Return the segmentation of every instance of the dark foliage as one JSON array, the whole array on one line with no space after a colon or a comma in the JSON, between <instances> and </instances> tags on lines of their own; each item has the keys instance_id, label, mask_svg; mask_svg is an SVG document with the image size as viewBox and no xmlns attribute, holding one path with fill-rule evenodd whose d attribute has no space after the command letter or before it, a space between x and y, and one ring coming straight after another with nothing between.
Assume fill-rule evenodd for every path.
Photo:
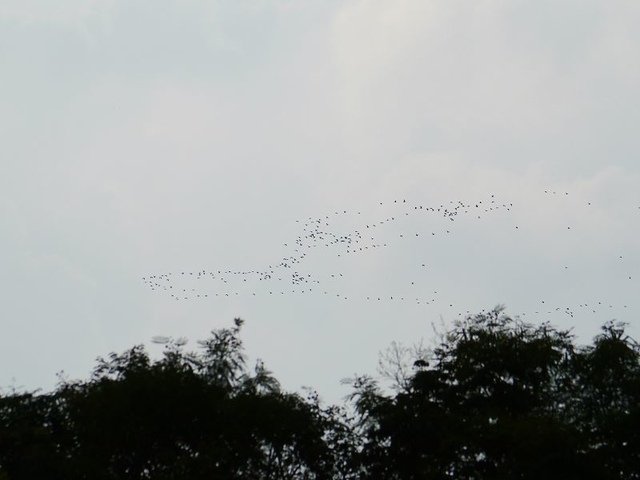
<instances>
[{"instance_id":1,"label":"dark foliage","mask_svg":"<svg viewBox=\"0 0 640 480\"><path fill-rule=\"evenodd\" d=\"M327 435L340 433L329 421L334 419L315 402L282 391L273 377L259 361L253 372L247 372L239 334L242 321L237 318L233 328L214 331L211 338L201 343L201 353L187 353L174 343L168 343L162 359L152 362L142 346L136 346L121 355L112 354L107 360L100 359L89 382L62 383L55 393L48 395L20 394L0 398L0 465L5 478L14 479L200 479L327 479L340 470Z\"/></svg>"},{"instance_id":2,"label":"dark foliage","mask_svg":"<svg viewBox=\"0 0 640 480\"><path fill-rule=\"evenodd\" d=\"M362 422L365 446L360 455L364 478L409 479L640 479L640 362L640 351L636 343L624 334L623 325L606 324L592 346L577 349L569 332L556 330L547 324L535 326L514 320L497 309L492 312L475 316L458 323L432 352L432 358L414 362L416 370L406 387L393 396L383 395L373 381L364 377L357 379L353 396Z\"/></svg>"},{"instance_id":3,"label":"dark foliage","mask_svg":"<svg viewBox=\"0 0 640 480\"><path fill-rule=\"evenodd\" d=\"M395 389L389 394L370 377L355 377L350 404L324 407L314 391L304 396L285 392L260 360L249 371L239 335L243 321L236 319L232 328L215 330L196 353L184 351L181 342L168 340L162 358L153 361L141 345L99 361L88 381L62 382L55 391L47 394L11 392L0 397L0 480L113 479L254 479L263 480L344 479L640 479L640 346L626 334L622 324L607 323L589 346L577 347L571 334L544 324L536 326L512 319L498 309L459 321L430 351L397 367Z\"/></svg>"}]
</instances>

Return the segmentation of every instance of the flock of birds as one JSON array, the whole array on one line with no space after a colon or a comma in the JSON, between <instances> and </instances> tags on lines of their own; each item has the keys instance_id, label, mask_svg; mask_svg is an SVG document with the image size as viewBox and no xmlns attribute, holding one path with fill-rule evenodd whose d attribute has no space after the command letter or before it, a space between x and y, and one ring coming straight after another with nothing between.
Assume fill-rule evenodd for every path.
<instances>
[{"instance_id":1,"label":"flock of birds","mask_svg":"<svg viewBox=\"0 0 640 480\"><path fill-rule=\"evenodd\" d=\"M452 201L435 205L414 203L401 199L378 203L366 212L355 210L334 210L323 215L295 220L299 235L283 244L287 253L276 261L251 269L207 268L195 271L176 271L146 275L141 279L150 290L163 293L178 302L245 296L312 295L367 302L398 302L454 308L461 315L473 313L449 302L436 290L420 281L430 270L429 261L415 259L415 267L422 275L401 283L404 289L393 294L380 292L356 293L341 286L353 272L342 269L327 270L339 266L350 257L372 255L376 252L396 249L398 255L409 248L407 242L423 242L454 234L455 222L463 218L479 220L492 215L507 214L514 208L513 202L499 201L493 193L484 198L476 201ZM573 317L579 312L596 313L605 309L629 308L628 304L618 305L602 300L572 305L557 305L543 299L536 310L520 313L521 316L561 313ZM544 190L546 196L569 196L569 192ZM320 253L324 255L320 265L308 260ZM510 227L517 233L522 227L513 222ZM571 231L573 225L566 225L566 230ZM592 202L585 202L585 207L590 207ZM618 255L618 260L623 262L623 255ZM629 274L627 280L632 280L633 276Z\"/></svg>"}]
</instances>

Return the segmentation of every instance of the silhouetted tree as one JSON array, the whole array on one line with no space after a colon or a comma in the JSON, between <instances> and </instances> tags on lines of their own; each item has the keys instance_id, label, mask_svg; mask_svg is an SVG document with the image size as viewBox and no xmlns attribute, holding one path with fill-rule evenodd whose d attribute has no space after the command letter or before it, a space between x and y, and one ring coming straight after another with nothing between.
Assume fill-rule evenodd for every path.
<instances>
[{"instance_id":1,"label":"silhouetted tree","mask_svg":"<svg viewBox=\"0 0 640 480\"><path fill-rule=\"evenodd\" d=\"M595 337L593 344L582 349L576 360L574 396L568 401L571 417L580 430L581 437L585 439L585 448L590 456L608 472L612 472L611 478L640 479L640 348L637 342L625 334L625 324L610 322L603 326L599 335Z\"/></svg>"},{"instance_id":2,"label":"silhouetted tree","mask_svg":"<svg viewBox=\"0 0 640 480\"><path fill-rule=\"evenodd\" d=\"M244 354L239 334L243 322L236 318L233 328L214 331L209 339L201 343L201 353L184 352L179 344L169 342L161 359L153 362L142 346L136 346L122 354L112 354L106 359L100 359L88 382L63 382L53 395L14 395L2 398L0 406L0 465L4 474L11 479L63 478L68 479L232 479L236 478L269 479L326 479L332 470L333 455L325 440L326 420L320 416L317 408L298 395L282 392L278 383L259 360L253 372L246 371Z\"/></svg>"},{"instance_id":3,"label":"silhouetted tree","mask_svg":"<svg viewBox=\"0 0 640 480\"><path fill-rule=\"evenodd\" d=\"M640 346L626 334L624 324L608 322L589 346L577 347L570 332L556 329L545 323L535 326L507 316L499 309L469 317L454 324L431 349L409 349L394 343L384 355L380 373L396 382L390 394L369 376L354 377L351 403L323 406L315 390L307 390L307 396L285 392L260 359L249 370L240 335L243 322L236 318L232 327L215 330L196 352L184 351L184 341L167 339L162 357L154 361L140 344L122 353L99 359L88 381L62 381L52 393L13 391L0 397L0 480L233 479L281 480L454 479L590 479L615 480L640 479Z\"/></svg>"},{"instance_id":4,"label":"silhouetted tree","mask_svg":"<svg viewBox=\"0 0 640 480\"><path fill-rule=\"evenodd\" d=\"M542 478L573 479L620 479L639 478L638 457L640 387L638 371L640 355L636 343L626 336L621 326L607 325L592 347L577 349L569 332L555 329L546 324L534 326L509 317L499 308L491 312L470 317L456 324L433 350L431 359L416 359L415 370L406 387L391 396L384 394L375 381L367 377L356 377L352 398L357 409L365 445L359 456L364 471L363 478L408 479L538 479Z\"/></svg>"},{"instance_id":5,"label":"silhouetted tree","mask_svg":"<svg viewBox=\"0 0 640 480\"><path fill-rule=\"evenodd\" d=\"M65 462L60 450L60 443L68 438L69 428L65 412L55 394L37 394L37 392L23 393L14 392L0 397L0 480L10 479L49 478L53 480L65 478Z\"/></svg>"}]
</instances>

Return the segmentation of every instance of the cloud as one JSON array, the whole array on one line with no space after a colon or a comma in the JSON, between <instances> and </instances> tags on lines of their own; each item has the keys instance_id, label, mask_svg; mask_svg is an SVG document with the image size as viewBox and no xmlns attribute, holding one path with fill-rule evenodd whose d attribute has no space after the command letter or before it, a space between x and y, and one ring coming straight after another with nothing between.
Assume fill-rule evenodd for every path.
<instances>
[{"instance_id":1,"label":"cloud","mask_svg":"<svg viewBox=\"0 0 640 480\"><path fill-rule=\"evenodd\" d=\"M640 119L637 3L629 2L395 1L143 1L45 2L8 0L0 5L2 79L1 100L0 250L7 259L0 285L9 300L4 307L16 334L26 335L33 324L45 328L38 338L42 362L23 371L39 381L57 359L83 373L89 366L74 359L72 347L65 358L49 338L69 346L65 336L77 330L86 334L85 359L111 348L120 348L156 334L199 336L237 315L246 316L248 341L295 384L304 366L289 364L292 352L315 349L306 369L312 371L328 345L340 352L318 374L328 388L344 374L375 364L376 353L394 338L408 340L423 327L425 316L454 315L448 304L489 307L500 301L520 311L531 310L530 292L551 293L564 302L580 303L604 290L624 300L628 288L621 267L607 263L610 254L624 250L631 263L637 231L638 137L635 131ZM514 204L512 212L457 222L458 234L348 264L333 264L334 257L319 257L312 268L349 270L345 286L355 293L402 289L412 260L428 255L436 261L437 289L449 301L432 307L363 304L294 297L268 303L249 300L178 306L143 289L138 277L155 271L259 265L279 258L283 244L300 233L294 220L355 207L371 218L381 213L379 202L402 198L426 204L486 198L490 194ZM568 275L554 269L560 259L573 262ZM63 334L46 322L49 317L64 324ZM545 197L544 189L571 193L567 196ZM34 351L11 351L26 361ZM367 336L355 353L352 339ZM577 235L564 235L569 221Z\"/></svg>"},{"instance_id":2,"label":"cloud","mask_svg":"<svg viewBox=\"0 0 640 480\"><path fill-rule=\"evenodd\" d=\"M89 18L108 13L115 3L115 0L63 0L52 2L45 0L9 0L0 4L0 21L22 24L41 24L58 25L64 27L78 27Z\"/></svg>"},{"instance_id":3,"label":"cloud","mask_svg":"<svg viewBox=\"0 0 640 480\"><path fill-rule=\"evenodd\" d=\"M638 98L632 85L640 63L628 55L629 48L640 40L637 32L626 19L637 15L637 8L626 2L618 3L619 8L602 7L599 3L569 2L562 5L542 3L533 8L522 2L476 2L472 7L463 2L424 2L408 0L399 2L351 2L337 14L331 36L337 72L341 79L344 125L367 154L459 150L463 148L480 161L520 164L533 161L554 162L547 167L569 175L568 170L596 169L612 161L608 151L616 151L616 162L630 166L632 162L625 153L639 146L627 126L635 124Z\"/></svg>"}]
</instances>

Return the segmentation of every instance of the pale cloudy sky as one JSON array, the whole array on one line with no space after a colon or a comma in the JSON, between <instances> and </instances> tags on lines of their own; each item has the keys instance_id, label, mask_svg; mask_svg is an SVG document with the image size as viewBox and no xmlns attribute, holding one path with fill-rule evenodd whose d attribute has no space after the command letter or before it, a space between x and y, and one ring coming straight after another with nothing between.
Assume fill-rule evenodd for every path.
<instances>
[{"instance_id":1,"label":"pale cloudy sky","mask_svg":"<svg viewBox=\"0 0 640 480\"><path fill-rule=\"evenodd\" d=\"M631 1L236 0L5 0L0 3L0 301L0 385L51 388L60 369L73 378L87 376L95 357L143 343L160 334L200 339L239 316L247 320L244 336L251 357L262 357L289 389L310 383L331 400L345 393L338 380L355 372L374 372L378 353L394 339L408 343L431 334L430 324L501 303L530 321L549 320L588 339L604 321L615 318L637 325L640 278L640 137L636 131L640 121L640 3ZM296 220L345 209L351 212L331 227L346 231L400 213L394 199L420 205L488 201L491 197L514 206L479 218L462 216L445 236L441 218L411 217L382 233L389 246L351 260L320 249L306 260L304 272L345 274L331 288L349 299L320 294L242 295L177 302L163 291L150 291L140 278L163 272L260 268L280 260L301 230ZM428 305L397 299L430 294L439 291ZM426 235L403 243L398 234L415 231ZM396 300L366 301L368 296L396 295Z\"/></svg>"}]
</instances>

